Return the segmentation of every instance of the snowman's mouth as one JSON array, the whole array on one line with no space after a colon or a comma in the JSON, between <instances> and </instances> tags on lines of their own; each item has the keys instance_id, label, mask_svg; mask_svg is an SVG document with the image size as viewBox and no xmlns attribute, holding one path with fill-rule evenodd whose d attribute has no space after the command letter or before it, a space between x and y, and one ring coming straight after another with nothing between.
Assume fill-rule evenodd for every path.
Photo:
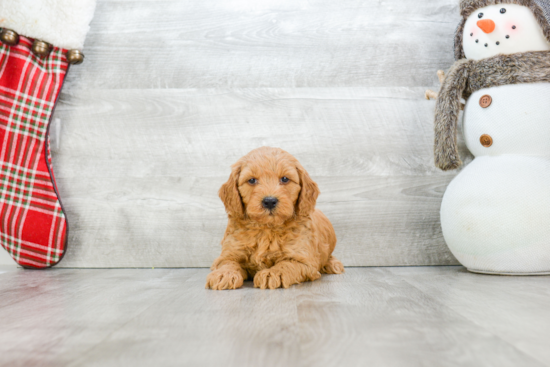
<instances>
[{"instance_id":1,"label":"snowman's mouth","mask_svg":"<svg viewBox=\"0 0 550 367\"><path fill-rule=\"evenodd\" d=\"M490 44L486 42L487 43L482 43L481 45L485 47L489 47L490 45ZM499 46L501 43L500 41L496 41L494 44L495 46ZM480 44L479 39L476 39L474 42ZM508 35L507 34L506 39L508 39L511 37Z\"/></svg>"}]
</instances>

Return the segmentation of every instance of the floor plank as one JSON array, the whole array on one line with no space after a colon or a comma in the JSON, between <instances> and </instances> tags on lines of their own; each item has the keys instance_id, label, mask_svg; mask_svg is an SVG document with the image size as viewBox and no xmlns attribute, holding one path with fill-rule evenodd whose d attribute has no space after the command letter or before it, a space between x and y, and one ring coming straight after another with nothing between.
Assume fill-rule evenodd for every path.
<instances>
[{"instance_id":1,"label":"floor plank","mask_svg":"<svg viewBox=\"0 0 550 367\"><path fill-rule=\"evenodd\" d=\"M363 366L366 362L370 366L548 366L550 358L545 348L550 332L544 311L550 301L546 277L494 277L467 273L462 267L414 267L410 268L347 268L344 275L324 276L321 280L292 287L287 290L263 291L253 288L250 281L240 290L220 292L203 289L208 269L126 269L96 270L54 269L44 272L13 270L0 274L0 365L19 366L206 366L222 364L228 366Z\"/></svg>"},{"instance_id":2,"label":"floor plank","mask_svg":"<svg viewBox=\"0 0 550 367\"><path fill-rule=\"evenodd\" d=\"M391 268L392 273L402 277L417 289L434 297L443 305L475 323L477 325L545 364L550 360L550 352L548 341L550 337L550 322L547 301L550 297L549 277L511 277L493 276L483 277L483 281L478 277L464 270L450 273L446 267L428 270L423 269Z\"/></svg>"}]
</instances>

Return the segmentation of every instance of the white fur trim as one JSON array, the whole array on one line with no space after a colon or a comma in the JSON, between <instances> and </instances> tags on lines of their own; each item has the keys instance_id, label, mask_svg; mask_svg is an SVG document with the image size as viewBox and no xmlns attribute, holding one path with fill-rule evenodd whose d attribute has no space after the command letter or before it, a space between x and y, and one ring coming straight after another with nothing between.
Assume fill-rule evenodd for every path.
<instances>
[{"instance_id":1,"label":"white fur trim","mask_svg":"<svg viewBox=\"0 0 550 367\"><path fill-rule=\"evenodd\" d=\"M13 30L21 35L47 42L55 46L67 49L82 49L87 32L94 13L96 0L0 0L0 27Z\"/></svg>"}]
</instances>

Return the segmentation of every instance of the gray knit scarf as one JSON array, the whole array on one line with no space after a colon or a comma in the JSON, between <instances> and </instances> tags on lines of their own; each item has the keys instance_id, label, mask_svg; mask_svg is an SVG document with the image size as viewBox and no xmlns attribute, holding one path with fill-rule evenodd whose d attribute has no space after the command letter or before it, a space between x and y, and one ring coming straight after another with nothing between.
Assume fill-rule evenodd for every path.
<instances>
[{"instance_id":1,"label":"gray knit scarf","mask_svg":"<svg viewBox=\"0 0 550 367\"><path fill-rule=\"evenodd\" d=\"M462 165L457 148L457 128L461 102L461 98L467 99L473 93L481 89L513 84L545 82L550 82L550 51L538 51L497 56L477 61L464 59L458 60L451 68L447 74L439 92L436 105L435 124L435 140L434 153L436 166L445 171L455 169Z\"/></svg>"}]
</instances>

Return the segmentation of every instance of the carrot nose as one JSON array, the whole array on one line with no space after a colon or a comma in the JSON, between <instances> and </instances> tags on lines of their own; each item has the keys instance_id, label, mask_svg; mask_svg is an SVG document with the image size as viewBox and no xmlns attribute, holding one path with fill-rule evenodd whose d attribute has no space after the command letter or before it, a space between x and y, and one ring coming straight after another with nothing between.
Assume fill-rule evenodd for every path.
<instances>
[{"instance_id":1,"label":"carrot nose","mask_svg":"<svg viewBox=\"0 0 550 367\"><path fill-rule=\"evenodd\" d=\"M494 31L496 26L494 21L493 21L489 19L485 19L483 20L479 20L477 23L478 27L488 34L493 32Z\"/></svg>"}]
</instances>

